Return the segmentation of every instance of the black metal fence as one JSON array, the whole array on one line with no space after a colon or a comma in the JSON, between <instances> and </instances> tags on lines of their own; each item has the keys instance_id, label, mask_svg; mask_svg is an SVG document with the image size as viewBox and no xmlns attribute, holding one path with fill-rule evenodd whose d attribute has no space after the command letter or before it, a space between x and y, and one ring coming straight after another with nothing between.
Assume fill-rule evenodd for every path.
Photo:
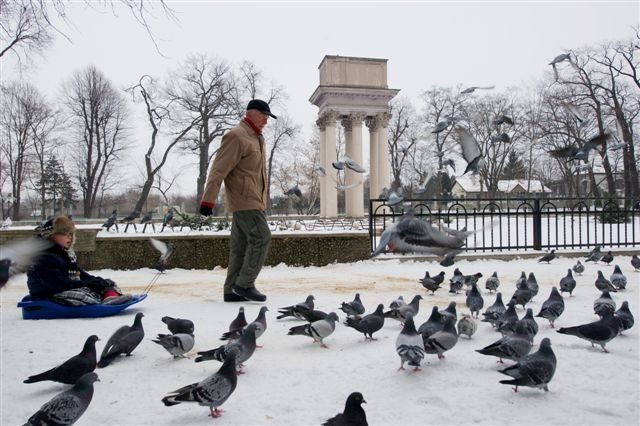
<instances>
[{"instance_id":1,"label":"black metal fence","mask_svg":"<svg viewBox=\"0 0 640 426\"><path fill-rule=\"evenodd\" d=\"M436 199L405 199L403 204L410 203L417 217L428 218L435 226L476 231L468 237L465 247L466 251L541 250L568 248L585 248L597 245L605 247L623 247L640 246L640 199L621 198L610 201L601 199L580 197L582 198L513 198L466 200ZM382 199L372 199L369 206L369 231L372 251L376 249L378 240L383 230L405 213L403 205L390 206Z\"/></svg>"}]
</instances>

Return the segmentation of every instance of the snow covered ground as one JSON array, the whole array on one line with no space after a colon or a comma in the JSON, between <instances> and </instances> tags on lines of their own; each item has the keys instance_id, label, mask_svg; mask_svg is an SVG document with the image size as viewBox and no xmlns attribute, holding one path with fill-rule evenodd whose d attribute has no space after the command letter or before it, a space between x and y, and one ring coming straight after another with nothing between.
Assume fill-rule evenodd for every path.
<instances>
[{"instance_id":1,"label":"snow covered ground","mask_svg":"<svg viewBox=\"0 0 640 426\"><path fill-rule=\"evenodd\" d=\"M495 270L499 275L504 299L510 298L520 271L535 272L541 289L530 305L535 312L576 259L560 258L547 265L528 259L504 262L496 260L459 261L453 267L443 268L435 262L384 260L301 268L280 265L263 269L256 286L268 295L268 329L258 342L263 345L246 364L246 374L240 376L236 391L223 406L224 416L212 421L207 408L188 403L166 408L159 400L168 392L206 377L221 366L217 361L193 363L194 352L220 346L219 338L236 314L240 303L222 303L222 284L226 270L170 270L161 276L147 300L112 318L24 321L15 305L26 292L25 275L15 276L0 293L1 388L0 425L22 425L41 405L68 386L51 382L23 384L25 377L49 369L79 352L87 336L98 334L98 353L116 328L132 323L135 312L144 311L145 339L130 358L123 358L100 370L92 404L77 424L94 425L224 424L243 425L288 425L319 424L342 410L348 393L360 390L368 403L363 405L370 424L385 425L444 424L459 425L478 424L637 425L640 421L640 356L638 325L607 344L609 354L576 337L558 334L540 317L535 350L542 337L550 337L559 364L549 392L523 387L515 394L510 386L497 383L506 377L496 371L504 366L495 359L474 352L501 337L488 323L479 323L478 332L469 340L463 336L442 362L434 355L427 355L422 372L398 371L399 359L395 351L395 339L401 329L399 323L388 319L375 342L364 342L361 334L339 323L334 334L325 340L329 348L325 350L304 336L287 336L288 328L302 323L294 320L276 320L277 308L303 301L307 294L315 294L317 310L336 311L343 322L345 315L337 309L342 301L351 301L355 292L360 292L368 313L379 303L387 305L400 294L409 299L418 293L424 297L415 323L419 325L426 320L434 303L443 309L451 300L458 302L458 315L467 312L464 294L450 295L445 287L430 297L418 282L427 269L433 275L444 269L448 279L456 266L465 274L483 272L481 281L486 309L496 298L484 291L484 280ZM555 327L578 325L596 320L591 306L600 293L593 284L599 268L608 279L614 266L588 264L584 275L576 278L578 283L573 297L565 297L566 308ZM167 331L160 318L165 315L192 319L195 324L196 345L189 359L172 359L161 347L149 341L158 333ZM114 279L126 292L139 292L152 280L155 270L145 269L130 271L100 270L93 273ZM618 306L626 299L638 319L640 272L634 272L628 256L618 256L613 263L620 265L629 282L626 291L612 295ZM244 303L249 321L256 317L260 304Z\"/></svg>"}]
</instances>

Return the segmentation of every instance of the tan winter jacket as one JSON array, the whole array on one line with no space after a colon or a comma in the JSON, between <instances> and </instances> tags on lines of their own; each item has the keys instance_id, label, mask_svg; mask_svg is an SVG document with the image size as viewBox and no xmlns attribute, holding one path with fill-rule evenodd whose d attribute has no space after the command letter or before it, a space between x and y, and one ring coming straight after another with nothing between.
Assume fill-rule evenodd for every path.
<instances>
[{"instance_id":1,"label":"tan winter jacket","mask_svg":"<svg viewBox=\"0 0 640 426\"><path fill-rule=\"evenodd\" d=\"M267 204L267 179L265 161L265 149L264 138L256 133L246 122L241 121L238 125L225 134L222 139L220 147L211 166L201 203L213 205L216 201L223 180L225 184L225 206L227 211L232 212L246 210L266 210Z\"/></svg>"}]
</instances>

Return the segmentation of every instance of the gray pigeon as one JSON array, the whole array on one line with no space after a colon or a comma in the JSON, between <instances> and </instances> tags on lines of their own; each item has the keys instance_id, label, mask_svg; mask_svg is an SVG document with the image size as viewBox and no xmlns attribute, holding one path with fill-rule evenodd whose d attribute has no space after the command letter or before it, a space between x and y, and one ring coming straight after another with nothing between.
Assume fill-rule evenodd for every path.
<instances>
[{"instance_id":1,"label":"gray pigeon","mask_svg":"<svg viewBox=\"0 0 640 426\"><path fill-rule=\"evenodd\" d=\"M180 333L175 334L158 334L156 339L151 340L162 346L175 358L184 358L184 354L193 349L195 342L194 336L190 334Z\"/></svg>"},{"instance_id":2,"label":"gray pigeon","mask_svg":"<svg viewBox=\"0 0 640 426\"><path fill-rule=\"evenodd\" d=\"M32 262L36 259L48 248L53 244L50 241L39 237L14 240L0 246L0 289L4 286L13 275L24 272L31 266Z\"/></svg>"},{"instance_id":3,"label":"gray pigeon","mask_svg":"<svg viewBox=\"0 0 640 426\"><path fill-rule=\"evenodd\" d=\"M583 264L582 264L579 259L574 266L572 268L574 272L580 275L584 272L585 268Z\"/></svg>"},{"instance_id":4,"label":"gray pigeon","mask_svg":"<svg viewBox=\"0 0 640 426\"><path fill-rule=\"evenodd\" d=\"M610 281L605 278L601 270L600 272L600 269L597 273L597 277L594 283L595 287L599 290L602 291L606 290L612 292L617 292L617 290Z\"/></svg>"},{"instance_id":5,"label":"gray pigeon","mask_svg":"<svg viewBox=\"0 0 640 426\"><path fill-rule=\"evenodd\" d=\"M624 301L621 307L616 311L614 315L618 322L620 333L629 329L633 327L634 323L634 318L628 306L628 302Z\"/></svg>"},{"instance_id":6,"label":"gray pigeon","mask_svg":"<svg viewBox=\"0 0 640 426\"><path fill-rule=\"evenodd\" d=\"M169 259L174 251L172 246L162 241L152 238L151 237L150 241L154 248L160 253L160 257L153 266L153 268L161 272L167 269L169 265Z\"/></svg>"},{"instance_id":7,"label":"gray pigeon","mask_svg":"<svg viewBox=\"0 0 640 426\"><path fill-rule=\"evenodd\" d=\"M536 296L538 294L539 290L539 286L537 282L537 280L533 272L530 272L526 282L527 286L531 292L532 294L532 298Z\"/></svg>"},{"instance_id":8,"label":"gray pigeon","mask_svg":"<svg viewBox=\"0 0 640 426\"><path fill-rule=\"evenodd\" d=\"M435 333L426 339L423 339L425 353L433 354L437 353L438 358L441 360L445 359L444 352L445 352L453 348L456 344L458 340L458 333L455 327L455 321L450 317L444 318L444 324L443 329Z\"/></svg>"},{"instance_id":9,"label":"gray pigeon","mask_svg":"<svg viewBox=\"0 0 640 426\"><path fill-rule=\"evenodd\" d=\"M611 283L619 290L623 290L626 289L627 280L623 273L618 265L615 265L614 270L610 278Z\"/></svg>"},{"instance_id":10,"label":"gray pigeon","mask_svg":"<svg viewBox=\"0 0 640 426\"><path fill-rule=\"evenodd\" d=\"M506 308L502 300L502 293L498 292L496 295L496 299L493 305L487 308L483 314L484 318L480 321L485 322L489 322L493 327L497 327L498 320L499 320L506 310Z\"/></svg>"},{"instance_id":11,"label":"gray pigeon","mask_svg":"<svg viewBox=\"0 0 640 426\"><path fill-rule=\"evenodd\" d=\"M440 311L440 313L443 318L443 322L448 317L453 318L454 322L454 325L457 320L456 302L452 300L444 310Z\"/></svg>"},{"instance_id":12,"label":"gray pigeon","mask_svg":"<svg viewBox=\"0 0 640 426\"><path fill-rule=\"evenodd\" d=\"M423 340L421 336L417 331L413 319L413 314L407 313L404 323L403 329L401 331L396 340L396 351L400 358L401 364L400 368L397 370L404 370L404 364L407 363L411 366L413 366L415 371L420 371L420 365L425 355Z\"/></svg>"},{"instance_id":13,"label":"gray pigeon","mask_svg":"<svg viewBox=\"0 0 640 426\"><path fill-rule=\"evenodd\" d=\"M495 292L499 286L500 285L500 281L497 274L497 271L494 271L492 275L488 278L487 279L485 283L485 288L491 292Z\"/></svg>"},{"instance_id":14,"label":"gray pigeon","mask_svg":"<svg viewBox=\"0 0 640 426\"><path fill-rule=\"evenodd\" d=\"M303 312L313 311L315 307L314 302L315 299L313 295L308 295L305 301L297 304L277 309L279 314L275 319L280 319L288 317L294 317L298 319L305 320L305 317L303 316Z\"/></svg>"},{"instance_id":15,"label":"gray pigeon","mask_svg":"<svg viewBox=\"0 0 640 426\"><path fill-rule=\"evenodd\" d=\"M479 144L475 138L471 134L468 130L460 126L456 126L455 129L457 137L457 141L462 149L462 156L468 164L463 175L471 171L476 174L484 167L485 161Z\"/></svg>"},{"instance_id":16,"label":"gray pigeon","mask_svg":"<svg viewBox=\"0 0 640 426\"><path fill-rule=\"evenodd\" d=\"M478 318L480 310L484 307L484 300L477 287L477 283L472 283L470 291L466 298L466 305L469 309L473 317L475 312L475 318Z\"/></svg>"},{"instance_id":17,"label":"gray pigeon","mask_svg":"<svg viewBox=\"0 0 640 426\"><path fill-rule=\"evenodd\" d=\"M345 166L349 169L357 173L364 173L366 170L357 163L352 159L346 156L343 160Z\"/></svg>"},{"instance_id":18,"label":"gray pigeon","mask_svg":"<svg viewBox=\"0 0 640 426\"><path fill-rule=\"evenodd\" d=\"M239 329L245 328L248 324L246 320L244 309L244 307L240 307L237 316L232 321L229 326L228 330L231 331Z\"/></svg>"},{"instance_id":19,"label":"gray pigeon","mask_svg":"<svg viewBox=\"0 0 640 426\"><path fill-rule=\"evenodd\" d=\"M423 340L425 340L437 332L443 329L444 325L444 321L439 311L437 306L433 306L431 315L426 322L421 325L418 329L418 333L422 334Z\"/></svg>"},{"instance_id":20,"label":"gray pigeon","mask_svg":"<svg viewBox=\"0 0 640 426\"><path fill-rule=\"evenodd\" d=\"M539 329L538 325L533 316L533 312L531 308L527 308L525 316L521 319L515 324L514 328L518 329L518 323L524 324L526 332L529 338L530 343L533 344L534 338L537 333Z\"/></svg>"},{"instance_id":21,"label":"gray pigeon","mask_svg":"<svg viewBox=\"0 0 640 426\"><path fill-rule=\"evenodd\" d=\"M249 359L255 351L256 347L256 329L257 325L254 323L250 323L247 327L239 339L231 341L230 342L215 349L196 353L200 356L196 357L194 362L201 362L211 360L215 360L223 362L232 354L234 354L236 366L238 367L238 374L242 373L243 363Z\"/></svg>"},{"instance_id":22,"label":"gray pigeon","mask_svg":"<svg viewBox=\"0 0 640 426\"><path fill-rule=\"evenodd\" d=\"M567 275L560 280L560 293L569 292L572 297L572 293L576 286L576 282L574 278L573 277L571 269L568 269ZM575 267L574 265L574 269L575 271Z\"/></svg>"},{"instance_id":23,"label":"gray pigeon","mask_svg":"<svg viewBox=\"0 0 640 426\"><path fill-rule=\"evenodd\" d=\"M138 312L135 317L134 322L132 326L122 326L109 338L103 350L99 361L97 365L100 369L109 365L114 359L123 354L129 356L144 338L144 330L142 324L143 312Z\"/></svg>"},{"instance_id":24,"label":"gray pigeon","mask_svg":"<svg viewBox=\"0 0 640 426\"><path fill-rule=\"evenodd\" d=\"M607 313L597 321L590 323L572 327L561 328L557 330L558 333L572 335L591 342L592 347L596 344L600 345L604 352L608 352L605 347L607 343L617 336L619 332L619 324L613 313Z\"/></svg>"},{"instance_id":25,"label":"gray pigeon","mask_svg":"<svg viewBox=\"0 0 640 426\"><path fill-rule=\"evenodd\" d=\"M395 319L401 322L404 322L406 315L409 313L411 313L413 317L419 313L419 303L421 299L422 301L422 296L416 295L409 304L403 305L396 309L392 309L384 313L384 318L390 318Z\"/></svg>"},{"instance_id":26,"label":"gray pigeon","mask_svg":"<svg viewBox=\"0 0 640 426\"><path fill-rule=\"evenodd\" d=\"M612 299L610 294L608 290L603 290L600 297L594 301L593 305L594 313L601 317L609 313L613 314L616 309L616 302Z\"/></svg>"},{"instance_id":27,"label":"gray pigeon","mask_svg":"<svg viewBox=\"0 0 640 426\"><path fill-rule=\"evenodd\" d=\"M35 414L30 417L25 426L67 425L72 425L79 419L89 406L93 396L93 383L100 380L95 372L88 372L79 378L72 388L54 396L51 400L44 404Z\"/></svg>"},{"instance_id":28,"label":"gray pigeon","mask_svg":"<svg viewBox=\"0 0 640 426\"><path fill-rule=\"evenodd\" d=\"M532 299L533 295L532 291L528 285L528 281L524 283L520 282L518 286L511 299L511 301L514 301L516 305L522 305L525 309L527 303Z\"/></svg>"},{"instance_id":29,"label":"gray pigeon","mask_svg":"<svg viewBox=\"0 0 640 426\"><path fill-rule=\"evenodd\" d=\"M255 338L257 339L261 337L267 329L266 314L268 310L267 306L262 306L255 320L250 324L254 324ZM220 340L229 340L238 339L246 331L247 327L234 329L222 334Z\"/></svg>"},{"instance_id":30,"label":"gray pigeon","mask_svg":"<svg viewBox=\"0 0 640 426\"><path fill-rule=\"evenodd\" d=\"M173 318L169 316L165 316L161 318L161 321L165 323L172 334L184 333L187 334L194 334L194 324L191 320L178 318Z\"/></svg>"},{"instance_id":31,"label":"gray pigeon","mask_svg":"<svg viewBox=\"0 0 640 426\"><path fill-rule=\"evenodd\" d=\"M489 90L494 89L495 86L471 86L465 89L460 92L462 94L469 94L474 92L479 89L482 90Z\"/></svg>"},{"instance_id":32,"label":"gray pigeon","mask_svg":"<svg viewBox=\"0 0 640 426\"><path fill-rule=\"evenodd\" d=\"M525 356L530 352L531 346L524 323L518 323L513 334L507 335L501 339L489 345L482 349L475 351L481 354L486 355L495 356L499 358L501 363L503 359L510 359L516 361Z\"/></svg>"},{"instance_id":33,"label":"gray pigeon","mask_svg":"<svg viewBox=\"0 0 640 426\"><path fill-rule=\"evenodd\" d=\"M631 264L633 267L635 271L636 271L640 270L640 257L637 256L639 255L633 255L631 260Z\"/></svg>"},{"instance_id":34,"label":"gray pigeon","mask_svg":"<svg viewBox=\"0 0 640 426\"><path fill-rule=\"evenodd\" d=\"M561 148L549 151L549 154L556 158L566 158L566 162L573 161L583 161L584 163L588 162L589 154L591 150L597 150L598 146L602 146L610 136L610 134L604 133L605 134L600 134L586 141L582 146L578 147L571 145Z\"/></svg>"},{"instance_id":35,"label":"gray pigeon","mask_svg":"<svg viewBox=\"0 0 640 426\"><path fill-rule=\"evenodd\" d=\"M406 305L406 303L402 295L400 295L400 296L391 302L389 306L390 309L396 309L400 307L401 306Z\"/></svg>"},{"instance_id":36,"label":"gray pigeon","mask_svg":"<svg viewBox=\"0 0 640 426\"><path fill-rule=\"evenodd\" d=\"M597 263L603 256L603 255L600 250L600 246L596 246L591 252L587 254L585 258L585 262L589 262L591 261Z\"/></svg>"},{"instance_id":37,"label":"gray pigeon","mask_svg":"<svg viewBox=\"0 0 640 426\"><path fill-rule=\"evenodd\" d=\"M453 293L457 294L462 288L464 284L465 278L465 277L459 269L460 268L455 268L452 278L449 279L450 288L449 293Z\"/></svg>"},{"instance_id":38,"label":"gray pigeon","mask_svg":"<svg viewBox=\"0 0 640 426\"><path fill-rule=\"evenodd\" d=\"M237 375L235 370L236 362L236 352L230 351L219 370L215 373L200 382L191 384L176 390L163 398L162 401L166 406L171 406L179 404L183 402L194 402L200 405L209 407L210 411L210 416L214 418L220 417L222 410L218 409L230 396L236 388L237 384Z\"/></svg>"},{"instance_id":39,"label":"gray pigeon","mask_svg":"<svg viewBox=\"0 0 640 426\"><path fill-rule=\"evenodd\" d=\"M458 335L466 335L470 340L472 336L477 330L477 323L472 319L470 315L466 314L463 314L461 319L457 322Z\"/></svg>"},{"instance_id":40,"label":"gray pigeon","mask_svg":"<svg viewBox=\"0 0 640 426\"><path fill-rule=\"evenodd\" d=\"M333 333L335 329L335 322L338 321L337 313L331 312L323 319L308 324L290 328L288 335L305 335L313 338L314 342L319 342L323 348L327 348L327 344L324 344L323 339L327 337Z\"/></svg>"},{"instance_id":41,"label":"gray pigeon","mask_svg":"<svg viewBox=\"0 0 640 426\"><path fill-rule=\"evenodd\" d=\"M549 297L543 304L540 311L537 315L537 317L541 317L547 319L549 322L551 327L554 328L554 323L556 319L558 319L563 312L565 308L564 301L560 293L558 292L557 287L553 286Z\"/></svg>"},{"instance_id":42,"label":"gray pigeon","mask_svg":"<svg viewBox=\"0 0 640 426\"><path fill-rule=\"evenodd\" d=\"M368 426L365 412L361 405L361 404L366 402L360 392L353 392L347 398L344 411L325 421L321 426Z\"/></svg>"},{"instance_id":43,"label":"gray pigeon","mask_svg":"<svg viewBox=\"0 0 640 426\"><path fill-rule=\"evenodd\" d=\"M31 376L24 381L24 383L33 383L43 381L53 381L68 384L75 384L82 376L95 370L96 366L96 353L95 342L100 340L95 334L87 338L84 344L82 351L58 366L39 374Z\"/></svg>"},{"instance_id":44,"label":"gray pigeon","mask_svg":"<svg viewBox=\"0 0 640 426\"><path fill-rule=\"evenodd\" d=\"M519 319L518 315L515 308L515 301L511 300L507 305L507 309L500 317L496 322L496 328L504 335L513 332L515 329L515 325Z\"/></svg>"},{"instance_id":45,"label":"gray pigeon","mask_svg":"<svg viewBox=\"0 0 640 426\"><path fill-rule=\"evenodd\" d=\"M538 262L545 262L549 263L554 259L556 258L555 251L556 250L551 250L551 251L538 260Z\"/></svg>"},{"instance_id":46,"label":"gray pigeon","mask_svg":"<svg viewBox=\"0 0 640 426\"><path fill-rule=\"evenodd\" d=\"M378 340L373 338L373 333L377 332L383 327L385 318L383 312L384 307L383 304L379 304L374 312L363 317L355 316L346 318L345 325L354 329L364 334L365 340Z\"/></svg>"},{"instance_id":47,"label":"gray pigeon","mask_svg":"<svg viewBox=\"0 0 640 426\"><path fill-rule=\"evenodd\" d=\"M350 316L355 315L360 315L364 313L365 309L361 301L359 293L356 293L353 301L347 303L343 302L340 308L344 313Z\"/></svg>"},{"instance_id":48,"label":"gray pigeon","mask_svg":"<svg viewBox=\"0 0 640 426\"><path fill-rule=\"evenodd\" d=\"M399 221L392 226L386 229L382 234L376 250L372 253L371 258L385 252L425 252L440 255L444 255L449 252L459 249L465 245L466 241L464 237L441 231L435 228L427 221L417 218L410 212L403 215ZM469 235L473 232L466 232L462 235Z\"/></svg>"},{"instance_id":49,"label":"gray pigeon","mask_svg":"<svg viewBox=\"0 0 640 426\"><path fill-rule=\"evenodd\" d=\"M555 65L562 62L566 60L571 61L571 58L569 53L564 53L556 56L548 65Z\"/></svg>"},{"instance_id":50,"label":"gray pigeon","mask_svg":"<svg viewBox=\"0 0 640 426\"><path fill-rule=\"evenodd\" d=\"M504 374L514 378L510 380L501 380L500 383L504 384L515 385L514 391L517 392L518 386L523 386L537 388L541 388L548 392L548 385L555 373L557 361L551 346L550 338L543 338L540 344L539 350L520 359L517 364L508 367L499 371Z\"/></svg>"},{"instance_id":51,"label":"gray pigeon","mask_svg":"<svg viewBox=\"0 0 640 426\"><path fill-rule=\"evenodd\" d=\"M522 271L520 277L517 279L516 284L516 288L517 288L522 284L520 283L524 283L526 284L527 279L525 271Z\"/></svg>"}]
</instances>

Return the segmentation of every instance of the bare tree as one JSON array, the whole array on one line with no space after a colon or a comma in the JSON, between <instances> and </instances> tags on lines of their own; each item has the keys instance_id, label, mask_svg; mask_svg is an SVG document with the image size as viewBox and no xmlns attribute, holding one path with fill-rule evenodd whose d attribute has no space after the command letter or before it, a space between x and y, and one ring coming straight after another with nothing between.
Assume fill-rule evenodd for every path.
<instances>
[{"instance_id":1,"label":"bare tree","mask_svg":"<svg viewBox=\"0 0 640 426\"><path fill-rule=\"evenodd\" d=\"M125 100L103 73L92 65L82 70L76 72L64 86L65 105L72 123L79 134L78 139L71 142L77 148L73 150L76 163L76 172L83 199L83 213L85 217L91 217L96 203L96 198L100 192L101 186L105 184L106 176L110 166L114 165L125 148L127 143L126 136L126 118L128 113Z\"/></svg>"},{"instance_id":2,"label":"bare tree","mask_svg":"<svg viewBox=\"0 0 640 426\"><path fill-rule=\"evenodd\" d=\"M404 169L406 169L405 162L408 162L415 146L421 138L421 131L418 117L409 99L405 97L401 97L393 100L390 106L391 119L388 126L389 134L388 143L391 165L391 170L395 187L401 187L401 176Z\"/></svg>"},{"instance_id":3,"label":"bare tree","mask_svg":"<svg viewBox=\"0 0 640 426\"><path fill-rule=\"evenodd\" d=\"M281 114L277 120L274 120L272 124L266 128L265 137L266 148L269 153L267 159L267 199L270 200L271 196L271 187L272 175L274 167L274 159L277 152L282 149L282 145L293 140L299 132L299 127L295 125L288 115ZM268 211L271 207L269 202Z\"/></svg>"}]
</instances>

